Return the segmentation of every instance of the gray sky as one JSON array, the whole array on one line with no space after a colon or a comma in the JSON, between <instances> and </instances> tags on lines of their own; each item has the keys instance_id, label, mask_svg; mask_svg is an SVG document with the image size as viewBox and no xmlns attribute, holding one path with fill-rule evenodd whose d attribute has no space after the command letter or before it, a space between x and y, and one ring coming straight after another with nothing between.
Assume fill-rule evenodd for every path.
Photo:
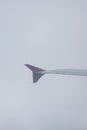
<instances>
[{"instance_id":1,"label":"gray sky","mask_svg":"<svg viewBox=\"0 0 87 130\"><path fill-rule=\"evenodd\" d=\"M23 64L27 63L46 69L72 68L87 69L87 0L56 0L30 0L32 1L24 0L14 0L16 1L9 0L0 1L0 130L54 130L87 130L87 77L58 76L60 75L46 75L41 78L37 84L32 84L32 73Z\"/></svg>"}]
</instances>

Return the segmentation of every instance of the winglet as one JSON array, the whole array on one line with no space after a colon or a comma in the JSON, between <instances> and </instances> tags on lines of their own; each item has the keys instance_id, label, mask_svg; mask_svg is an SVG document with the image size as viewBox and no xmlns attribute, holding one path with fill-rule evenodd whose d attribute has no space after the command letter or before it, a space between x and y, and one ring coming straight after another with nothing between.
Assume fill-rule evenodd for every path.
<instances>
[{"instance_id":1,"label":"winglet","mask_svg":"<svg viewBox=\"0 0 87 130\"><path fill-rule=\"evenodd\" d=\"M31 65L27 64L24 65L29 68L33 73L33 82L35 83L39 80L42 75L43 77L43 74L39 72L45 71L45 70Z\"/></svg>"}]
</instances>

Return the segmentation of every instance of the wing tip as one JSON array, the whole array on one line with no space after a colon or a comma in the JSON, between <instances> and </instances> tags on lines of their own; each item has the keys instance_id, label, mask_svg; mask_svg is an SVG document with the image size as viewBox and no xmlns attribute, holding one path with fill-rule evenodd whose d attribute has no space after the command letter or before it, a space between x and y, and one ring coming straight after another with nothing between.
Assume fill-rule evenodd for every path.
<instances>
[{"instance_id":1,"label":"wing tip","mask_svg":"<svg viewBox=\"0 0 87 130\"><path fill-rule=\"evenodd\" d=\"M29 64L24 64L25 66L28 67L29 69L32 70L33 73L33 83L36 83L44 75L41 73L40 72L44 71L43 69L36 67ZM39 73L38 73L39 72Z\"/></svg>"}]
</instances>

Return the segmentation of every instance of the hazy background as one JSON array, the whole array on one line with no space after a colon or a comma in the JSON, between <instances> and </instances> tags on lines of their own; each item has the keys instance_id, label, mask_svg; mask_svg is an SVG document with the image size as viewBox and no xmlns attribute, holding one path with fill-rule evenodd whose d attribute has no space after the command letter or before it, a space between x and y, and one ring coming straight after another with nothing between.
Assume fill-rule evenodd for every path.
<instances>
[{"instance_id":1,"label":"hazy background","mask_svg":"<svg viewBox=\"0 0 87 130\"><path fill-rule=\"evenodd\" d=\"M72 68L80 68L87 69L87 0L24 0L0 0L0 130L87 130L87 77L60 76L58 75L46 75L41 78L38 83L34 84L32 82L32 73L23 65L27 63L46 69Z\"/></svg>"}]
</instances>

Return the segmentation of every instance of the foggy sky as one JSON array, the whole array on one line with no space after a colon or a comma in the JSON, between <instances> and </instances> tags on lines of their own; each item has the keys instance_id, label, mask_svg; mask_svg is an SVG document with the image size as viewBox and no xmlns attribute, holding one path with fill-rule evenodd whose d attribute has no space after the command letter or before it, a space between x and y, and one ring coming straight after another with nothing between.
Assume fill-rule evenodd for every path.
<instances>
[{"instance_id":1,"label":"foggy sky","mask_svg":"<svg viewBox=\"0 0 87 130\"><path fill-rule=\"evenodd\" d=\"M46 75L41 78L37 84L33 84L32 79L32 72L23 65L28 63L41 68L46 69L72 68L83 69L87 69L87 0L63 0L59 1L53 0L14 0L16 1L9 0L5 0L0 2L0 130L63 130L87 130L87 77L60 76L58 75Z\"/></svg>"}]
</instances>

